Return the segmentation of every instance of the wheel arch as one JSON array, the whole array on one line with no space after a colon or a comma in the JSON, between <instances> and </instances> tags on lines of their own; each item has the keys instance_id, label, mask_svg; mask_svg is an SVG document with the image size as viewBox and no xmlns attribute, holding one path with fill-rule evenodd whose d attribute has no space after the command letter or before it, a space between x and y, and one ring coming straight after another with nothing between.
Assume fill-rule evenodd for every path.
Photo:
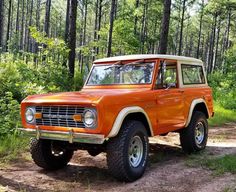
<instances>
[{"instance_id":1,"label":"wheel arch","mask_svg":"<svg viewBox=\"0 0 236 192\"><path fill-rule=\"evenodd\" d=\"M187 119L185 126L186 127L188 126L191 120L192 116L194 112L194 111L198 111L203 112L206 116L206 118L209 118L210 114L209 116L209 111L207 107L207 105L204 99L200 98L198 99L194 99L191 104L190 107Z\"/></svg>"},{"instance_id":2,"label":"wheel arch","mask_svg":"<svg viewBox=\"0 0 236 192\"><path fill-rule=\"evenodd\" d=\"M149 137L155 135L153 134L152 125L150 120L147 114L144 110L144 109L138 106L134 106L132 107L127 107L121 110L118 115L113 125L111 130L108 135L107 138L115 137L119 132L122 125L124 121L129 119L130 121L131 119L134 120L141 121L144 125L147 131Z\"/></svg>"}]
</instances>

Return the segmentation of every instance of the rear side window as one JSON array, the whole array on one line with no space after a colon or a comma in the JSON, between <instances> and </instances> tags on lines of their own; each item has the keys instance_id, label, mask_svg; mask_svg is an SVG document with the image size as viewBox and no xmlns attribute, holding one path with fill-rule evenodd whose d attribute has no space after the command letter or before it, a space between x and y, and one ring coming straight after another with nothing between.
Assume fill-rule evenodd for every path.
<instances>
[{"instance_id":1,"label":"rear side window","mask_svg":"<svg viewBox=\"0 0 236 192\"><path fill-rule=\"evenodd\" d=\"M181 65L182 73L183 83L184 85L195 84L205 84L205 79L202 66L198 65L193 65L183 64Z\"/></svg>"}]
</instances>

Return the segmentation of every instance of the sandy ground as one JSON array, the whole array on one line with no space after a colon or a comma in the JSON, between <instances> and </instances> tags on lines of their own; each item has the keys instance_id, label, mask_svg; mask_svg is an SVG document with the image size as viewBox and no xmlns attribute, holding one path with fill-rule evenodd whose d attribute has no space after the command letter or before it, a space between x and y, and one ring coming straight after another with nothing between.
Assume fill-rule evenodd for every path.
<instances>
[{"instance_id":1,"label":"sandy ground","mask_svg":"<svg viewBox=\"0 0 236 192\"><path fill-rule=\"evenodd\" d=\"M216 176L212 171L200 166L188 166L187 163L190 157L183 153L179 145L179 139L178 134L172 133L164 137L155 137L150 139L150 163L143 177L132 183L122 183L117 181L110 176L107 171L106 160L105 154L103 153L95 157L91 157L86 151L77 151L69 165L65 168L61 170L53 172L47 172L38 167L31 161L20 161L5 167L0 168L0 191L31 191L35 192L48 191L65 191L69 192L88 191L101 191L124 192L135 191L182 192L236 192L236 175L228 173ZM236 154L236 123L230 123L220 127L215 127L210 129L209 134L209 140L204 155L212 156L219 156L227 154ZM200 152L199 156L203 155Z\"/></svg>"}]
</instances>

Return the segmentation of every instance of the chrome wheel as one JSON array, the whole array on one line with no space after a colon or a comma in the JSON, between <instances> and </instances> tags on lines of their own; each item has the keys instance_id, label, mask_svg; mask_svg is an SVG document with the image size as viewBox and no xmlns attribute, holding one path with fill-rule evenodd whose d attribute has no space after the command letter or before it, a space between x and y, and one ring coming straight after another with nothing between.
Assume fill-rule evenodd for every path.
<instances>
[{"instance_id":1,"label":"chrome wheel","mask_svg":"<svg viewBox=\"0 0 236 192\"><path fill-rule=\"evenodd\" d=\"M204 135L205 133L204 128L205 130L204 125L202 122L198 122L195 128L195 138L196 144L200 145L203 141L204 139Z\"/></svg>"},{"instance_id":2,"label":"chrome wheel","mask_svg":"<svg viewBox=\"0 0 236 192\"><path fill-rule=\"evenodd\" d=\"M139 136L135 136L131 139L129 147L129 162L132 167L138 167L142 159L143 155L143 144L141 138Z\"/></svg>"}]
</instances>

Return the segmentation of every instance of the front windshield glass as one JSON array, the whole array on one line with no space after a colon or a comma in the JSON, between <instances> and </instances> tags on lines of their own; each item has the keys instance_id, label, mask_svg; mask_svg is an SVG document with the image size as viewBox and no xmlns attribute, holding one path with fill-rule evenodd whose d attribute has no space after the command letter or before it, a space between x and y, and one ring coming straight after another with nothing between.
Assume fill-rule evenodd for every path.
<instances>
[{"instance_id":1,"label":"front windshield glass","mask_svg":"<svg viewBox=\"0 0 236 192\"><path fill-rule=\"evenodd\" d=\"M129 64L125 64L121 65L122 64L104 65L95 65L93 68L89 78L87 82L87 85L111 85L116 84L120 85L125 84L150 84L152 79L154 64L154 63L133 63Z\"/></svg>"}]
</instances>

